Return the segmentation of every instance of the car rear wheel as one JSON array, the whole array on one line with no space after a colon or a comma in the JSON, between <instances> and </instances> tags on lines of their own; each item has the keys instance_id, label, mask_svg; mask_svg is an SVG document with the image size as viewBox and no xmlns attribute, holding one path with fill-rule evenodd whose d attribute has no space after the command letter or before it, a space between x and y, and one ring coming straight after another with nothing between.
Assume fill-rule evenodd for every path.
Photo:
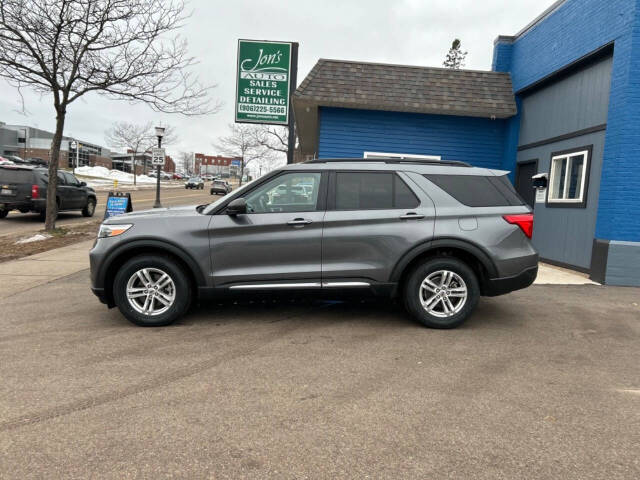
<instances>
[{"instance_id":1,"label":"car rear wheel","mask_svg":"<svg viewBox=\"0 0 640 480\"><path fill-rule=\"evenodd\" d=\"M9 212L8 210L2 209L0 211L0 219L2 219L6 218Z\"/></svg>"},{"instance_id":2,"label":"car rear wheel","mask_svg":"<svg viewBox=\"0 0 640 480\"><path fill-rule=\"evenodd\" d=\"M477 304L480 294L478 279L472 269L465 263L457 259L449 257L439 257L428 260L416 267L409 275L404 287L404 301L406 309L419 321L428 327L445 329L458 327L470 316Z\"/></svg>"},{"instance_id":3,"label":"car rear wheel","mask_svg":"<svg viewBox=\"0 0 640 480\"><path fill-rule=\"evenodd\" d=\"M92 198L89 198L87 204L83 209L81 214L85 217L91 217L94 215L96 206L96 200Z\"/></svg>"},{"instance_id":4,"label":"car rear wheel","mask_svg":"<svg viewBox=\"0 0 640 480\"><path fill-rule=\"evenodd\" d=\"M183 315L188 310L191 299L191 285L188 277L181 266L171 258L159 255L142 255L129 260L119 270L115 278L113 286L114 300L122 314L131 322L140 326L164 326L172 323Z\"/></svg>"}]
</instances>

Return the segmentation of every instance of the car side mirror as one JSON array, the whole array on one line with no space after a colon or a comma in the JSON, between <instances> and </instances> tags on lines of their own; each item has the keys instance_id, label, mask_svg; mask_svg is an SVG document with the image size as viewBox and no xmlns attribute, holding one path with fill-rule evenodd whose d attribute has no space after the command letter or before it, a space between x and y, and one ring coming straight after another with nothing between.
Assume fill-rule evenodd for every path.
<instances>
[{"instance_id":1,"label":"car side mirror","mask_svg":"<svg viewBox=\"0 0 640 480\"><path fill-rule=\"evenodd\" d=\"M81 181L80 184L81 187L86 187L87 185L87 183L83 181Z\"/></svg>"},{"instance_id":2,"label":"car side mirror","mask_svg":"<svg viewBox=\"0 0 640 480\"><path fill-rule=\"evenodd\" d=\"M232 201L227 205L226 209L226 213L231 216L234 216L240 214L245 214L247 211L247 204L245 198L237 198Z\"/></svg>"}]
</instances>

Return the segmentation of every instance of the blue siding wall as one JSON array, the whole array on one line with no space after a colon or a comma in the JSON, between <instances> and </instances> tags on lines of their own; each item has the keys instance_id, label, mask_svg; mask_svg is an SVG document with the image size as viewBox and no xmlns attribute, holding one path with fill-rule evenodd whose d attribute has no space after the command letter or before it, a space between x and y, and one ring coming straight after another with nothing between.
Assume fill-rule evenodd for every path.
<instances>
[{"instance_id":1,"label":"blue siding wall","mask_svg":"<svg viewBox=\"0 0 640 480\"><path fill-rule=\"evenodd\" d=\"M494 47L492 63L492 70L502 72L509 72L511 66L511 62L513 47L513 45L511 41L507 39L503 39L495 44Z\"/></svg>"},{"instance_id":2,"label":"blue siding wall","mask_svg":"<svg viewBox=\"0 0 640 480\"><path fill-rule=\"evenodd\" d=\"M503 163L506 121L502 120L493 120L481 118L433 115L320 107L319 112L319 136L318 157L323 158L362 157L365 151L414 154L439 155L446 160L458 160L465 161L477 166L492 168L500 168Z\"/></svg>"},{"instance_id":3,"label":"blue siding wall","mask_svg":"<svg viewBox=\"0 0 640 480\"><path fill-rule=\"evenodd\" d=\"M640 242L640 215L628 215L640 211L640 105L640 0L568 0L551 14L514 41L498 41L494 48L494 69L504 71L510 71L515 92L523 88L609 43L614 42L613 70L611 84L596 233L596 238Z\"/></svg>"},{"instance_id":4,"label":"blue siding wall","mask_svg":"<svg viewBox=\"0 0 640 480\"><path fill-rule=\"evenodd\" d=\"M510 65L506 65L504 53L501 57L502 61L498 70L511 72L514 90L517 91L554 72L608 43L626 35L634 22L636 0L568 0L555 11L522 35L511 46ZM509 44L498 42L494 48L508 50Z\"/></svg>"}]
</instances>

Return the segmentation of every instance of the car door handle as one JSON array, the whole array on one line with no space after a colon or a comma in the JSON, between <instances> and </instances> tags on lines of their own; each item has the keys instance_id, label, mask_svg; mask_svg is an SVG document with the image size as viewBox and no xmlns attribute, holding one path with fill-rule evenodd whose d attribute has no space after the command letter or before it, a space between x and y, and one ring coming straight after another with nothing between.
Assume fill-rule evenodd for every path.
<instances>
[{"instance_id":1,"label":"car door handle","mask_svg":"<svg viewBox=\"0 0 640 480\"><path fill-rule=\"evenodd\" d=\"M414 213L416 212L410 212L406 214L401 216L400 215L400 219L406 220L417 219L421 219L425 218L425 215Z\"/></svg>"},{"instance_id":2,"label":"car door handle","mask_svg":"<svg viewBox=\"0 0 640 480\"><path fill-rule=\"evenodd\" d=\"M312 223L312 221L310 220L305 219L301 218L297 218L293 220L286 223L289 225L294 226L302 226L307 225Z\"/></svg>"}]
</instances>

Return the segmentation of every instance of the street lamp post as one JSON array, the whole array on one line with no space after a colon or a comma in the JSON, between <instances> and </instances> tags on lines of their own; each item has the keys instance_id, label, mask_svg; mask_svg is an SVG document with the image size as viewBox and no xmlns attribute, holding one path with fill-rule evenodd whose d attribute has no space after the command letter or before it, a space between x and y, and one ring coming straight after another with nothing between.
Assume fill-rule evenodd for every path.
<instances>
[{"instance_id":1,"label":"street lamp post","mask_svg":"<svg viewBox=\"0 0 640 480\"><path fill-rule=\"evenodd\" d=\"M158 164L156 170L156 198L154 203L153 208L162 208L160 200L160 187L161 165ZM155 130L158 141L158 148L161 148L161 144L165 129L164 127L155 127Z\"/></svg>"},{"instance_id":2,"label":"street lamp post","mask_svg":"<svg viewBox=\"0 0 640 480\"><path fill-rule=\"evenodd\" d=\"M75 175L76 168L79 166L79 151L81 144L74 140L71 143L71 148L75 149L76 151L76 160L75 162L71 162L73 166L73 174Z\"/></svg>"}]
</instances>

